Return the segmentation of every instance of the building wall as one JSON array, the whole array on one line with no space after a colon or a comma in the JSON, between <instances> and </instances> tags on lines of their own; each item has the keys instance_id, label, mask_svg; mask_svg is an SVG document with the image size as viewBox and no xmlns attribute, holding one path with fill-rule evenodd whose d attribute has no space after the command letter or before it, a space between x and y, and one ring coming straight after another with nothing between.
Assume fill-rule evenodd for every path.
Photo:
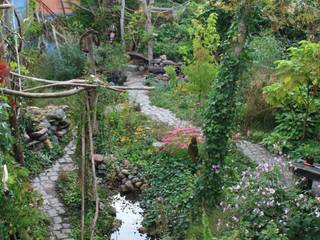
<instances>
[{"instance_id":1,"label":"building wall","mask_svg":"<svg viewBox=\"0 0 320 240\"><path fill-rule=\"evenodd\" d=\"M65 13L67 14L71 14L72 12L72 7L67 1L55 0L41 0L43 3L43 5L40 4L40 10L44 15L48 15L48 12L45 6L46 6L52 10L56 15L60 15L64 14L63 7L64 5ZM80 3L80 0L73 0L73 2Z\"/></svg>"}]
</instances>

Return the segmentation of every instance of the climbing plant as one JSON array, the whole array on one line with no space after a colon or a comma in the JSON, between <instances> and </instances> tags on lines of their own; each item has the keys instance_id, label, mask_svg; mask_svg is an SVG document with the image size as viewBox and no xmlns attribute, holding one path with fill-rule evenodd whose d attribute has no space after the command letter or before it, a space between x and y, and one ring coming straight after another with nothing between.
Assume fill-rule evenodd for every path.
<instances>
[{"instance_id":1,"label":"climbing plant","mask_svg":"<svg viewBox=\"0 0 320 240\"><path fill-rule=\"evenodd\" d=\"M211 206L215 204L221 191L222 180L220 170L224 163L224 159L227 153L229 136L234 125L235 114L238 85L239 76L241 72L240 65L240 57L246 41L246 22L250 6L249 1L242 1L239 10L238 14L235 20L238 24L238 31L234 31L233 25L231 28L233 37L236 37L237 41L234 48L234 43L230 42L230 45L226 46L227 50L223 58L220 71L211 90L208 102L208 106L204 113L204 133L206 137L206 146L208 155L208 159L203 161L203 167L199 179L200 184L199 188L198 196L203 204L207 206Z\"/></svg>"}]
</instances>

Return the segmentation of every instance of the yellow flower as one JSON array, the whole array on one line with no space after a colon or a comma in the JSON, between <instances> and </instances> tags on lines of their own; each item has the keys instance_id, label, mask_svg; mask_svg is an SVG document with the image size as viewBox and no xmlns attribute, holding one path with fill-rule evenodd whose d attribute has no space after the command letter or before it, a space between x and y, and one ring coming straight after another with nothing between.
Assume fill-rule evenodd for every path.
<instances>
[{"instance_id":1,"label":"yellow flower","mask_svg":"<svg viewBox=\"0 0 320 240\"><path fill-rule=\"evenodd\" d=\"M120 142L127 142L129 139L129 137L125 136L121 136L120 138Z\"/></svg>"}]
</instances>

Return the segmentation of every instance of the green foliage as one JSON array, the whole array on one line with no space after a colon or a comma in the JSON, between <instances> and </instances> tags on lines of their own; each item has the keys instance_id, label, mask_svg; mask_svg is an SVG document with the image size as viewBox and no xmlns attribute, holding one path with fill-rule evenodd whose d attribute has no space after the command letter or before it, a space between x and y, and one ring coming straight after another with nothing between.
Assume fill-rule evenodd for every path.
<instances>
[{"instance_id":1,"label":"green foliage","mask_svg":"<svg viewBox=\"0 0 320 240\"><path fill-rule=\"evenodd\" d=\"M320 156L319 141L311 140L310 140L298 145L298 147L291 151L290 156L293 159L302 159L313 158L315 162L320 163Z\"/></svg>"},{"instance_id":2,"label":"green foliage","mask_svg":"<svg viewBox=\"0 0 320 240\"><path fill-rule=\"evenodd\" d=\"M170 86L173 88L177 86L177 80L176 67L172 65L169 65L164 68L167 75L169 76L170 80Z\"/></svg>"},{"instance_id":3,"label":"green foliage","mask_svg":"<svg viewBox=\"0 0 320 240\"><path fill-rule=\"evenodd\" d=\"M200 125L202 120L201 115L201 108L199 108L198 98L196 95L190 94L190 90L187 83L179 83L176 88L172 89L158 82L152 84L157 88L150 92L150 99L152 104L164 108L169 109L175 113L179 118L186 120L191 121Z\"/></svg>"},{"instance_id":4,"label":"green foliage","mask_svg":"<svg viewBox=\"0 0 320 240\"><path fill-rule=\"evenodd\" d=\"M3 183L0 184L0 200L1 204L0 213L0 238L5 240L14 239L36 239L43 240L47 239L47 233L46 231L48 222L39 209L41 202L39 201L40 197L31 190L28 176L29 172L24 167L18 166L10 156L5 155L5 160L7 164L9 175L8 187L9 191L7 193L3 188ZM2 167L0 167L0 178L2 178Z\"/></svg>"},{"instance_id":5,"label":"green foliage","mask_svg":"<svg viewBox=\"0 0 320 240\"><path fill-rule=\"evenodd\" d=\"M317 60L320 56L320 44L305 42L302 41L299 48L290 48L290 60L282 60L277 62L277 70L280 76L280 81L264 88L264 92L270 104L284 111L278 114L277 121L278 125L275 129L276 132L283 135L287 135L287 140L301 140L313 138L319 130L320 122L319 114L320 100L318 95L320 70L320 66Z\"/></svg>"},{"instance_id":6,"label":"green foliage","mask_svg":"<svg viewBox=\"0 0 320 240\"><path fill-rule=\"evenodd\" d=\"M209 52L211 56L215 53L219 46L220 42L220 37L216 30L217 18L217 14L215 13L211 13L213 14L210 14L205 24L203 24L199 21L195 19L192 21L192 25L189 29L189 33L193 40L192 39L193 46L194 56L196 56L196 51L197 51L202 48Z\"/></svg>"},{"instance_id":7,"label":"green foliage","mask_svg":"<svg viewBox=\"0 0 320 240\"><path fill-rule=\"evenodd\" d=\"M1 98L0 96L0 165L2 164L4 160L3 157L5 153L8 153L11 145L11 139L12 141L10 128L8 124L9 115L9 111L8 113L10 106L5 102L7 102L7 98L2 96Z\"/></svg>"},{"instance_id":8,"label":"green foliage","mask_svg":"<svg viewBox=\"0 0 320 240\"><path fill-rule=\"evenodd\" d=\"M83 75L86 62L86 58L84 54L76 44L72 43L67 43L60 46L60 52L56 51L53 53L47 55L41 56L36 64L35 62L34 72L37 76L42 77L46 79L61 80L59 81L74 79Z\"/></svg>"},{"instance_id":9,"label":"green foliage","mask_svg":"<svg viewBox=\"0 0 320 240\"><path fill-rule=\"evenodd\" d=\"M203 240L211 240L213 239L213 235L211 230L210 228L208 216L203 211L202 217L203 233Z\"/></svg>"},{"instance_id":10,"label":"green foliage","mask_svg":"<svg viewBox=\"0 0 320 240\"><path fill-rule=\"evenodd\" d=\"M38 151L34 151L26 148L24 151L25 159L25 167L29 170L31 175L35 175L41 173L44 169L48 167L56 160L63 155L63 147L57 144L54 144L53 149L42 149Z\"/></svg>"},{"instance_id":11,"label":"green foliage","mask_svg":"<svg viewBox=\"0 0 320 240\"><path fill-rule=\"evenodd\" d=\"M204 113L204 133L206 137L206 146L209 157L209 159L203 162L203 171L199 180L199 191L198 195L202 201L210 205L214 205L216 202L221 190L221 179L219 174L215 174L211 171L212 165L218 165L223 166L225 156L227 152L229 135L233 127L235 118L236 98L235 94L237 93L237 78L239 74L239 64L237 58L229 53L224 57L220 71L211 91L208 102L208 106Z\"/></svg>"},{"instance_id":12,"label":"green foliage","mask_svg":"<svg viewBox=\"0 0 320 240\"><path fill-rule=\"evenodd\" d=\"M202 105L203 101L207 98L209 92L213 81L216 77L218 73L218 66L215 64L211 63L207 61L201 62L203 61L197 61L196 63L189 65L183 69L184 74L188 76L188 78L190 81L189 88L192 93L198 96L199 101Z\"/></svg>"},{"instance_id":13,"label":"green foliage","mask_svg":"<svg viewBox=\"0 0 320 240\"><path fill-rule=\"evenodd\" d=\"M97 64L99 65L108 73L115 71L119 72L124 70L126 66L127 62L127 58L125 54L125 52L121 44L113 43L115 44L105 44L98 47L95 51Z\"/></svg>"},{"instance_id":14,"label":"green foliage","mask_svg":"<svg viewBox=\"0 0 320 240\"><path fill-rule=\"evenodd\" d=\"M305 94L305 91L309 92L310 91L309 87L311 86L316 88L319 87L320 81L320 64L317 60L320 56L320 44L304 41L300 43L300 47L293 47L289 49L290 60L282 60L277 62L277 69L282 82L276 83L265 89L265 92L271 104L278 106L282 106L287 104L288 99L295 98L297 104L305 107L309 99L309 94Z\"/></svg>"},{"instance_id":15,"label":"green foliage","mask_svg":"<svg viewBox=\"0 0 320 240\"><path fill-rule=\"evenodd\" d=\"M147 177L150 187L145 193L144 202L145 205L148 210L146 213L144 220L144 224L148 227L153 229L154 228L163 232L164 229L168 228L171 236L173 236L177 239L185 239L186 232L192 222L192 214L195 210L193 204L194 182L192 162L186 158L180 158L174 157L164 152L154 156L150 160L148 168L146 169Z\"/></svg>"}]
</instances>

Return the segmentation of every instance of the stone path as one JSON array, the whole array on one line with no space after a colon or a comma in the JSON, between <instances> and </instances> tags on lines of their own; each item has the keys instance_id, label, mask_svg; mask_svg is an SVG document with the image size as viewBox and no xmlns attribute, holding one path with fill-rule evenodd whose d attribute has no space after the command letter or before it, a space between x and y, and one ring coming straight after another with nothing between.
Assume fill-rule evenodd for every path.
<instances>
[{"instance_id":1,"label":"stone path","mask_svg":"<svg viewBox=\"0 0 320 240\"><path fill-rule=\"evenodd\" d=\"M169 110L151 105L147 91L137 91L133 90L129 92L129 100L131 104L140 106L141 112L150 117L152 120L163 123L175 128L184 127L193 127L191 123L180 119L176 117L176 115ZM286 183L290 184L292 177L291 173L288 168L288 161L284 157L278 156L274 156L263 147L263 146L249 142L249 141L242 140L237 143L238 149L247 157L259 165L280 166L281 169L285 176ZM127 72L128 79L126 85L133 87L133 86L138 87L144 86L145 77L137 73ZM313 187L313 191L318 194L320 194L320 182L314 182Z\"/></svg>"},{"instance_id":2,"label":"stone path","mask_svg":"<svg viewBox=\"0 0 320 240\"><path fill-rule=\"evenodd\" d=\"M50 221L50 225L49 229L50 235L50 240L59 240L65 239L72 240L68 236L71 231L70 224L68 223L68 219L64 216L65 212L64 206L60 199L56 190L56 185L60 171L70 171L76 168L71 158L75 150L75 146L74 142L70 142L64 149L64 156L56 161L51 168L48 169L32 180L32 185L34 190L42 194L44 199L44 203L42 207L43 212L47 215Z\"/></svg>"},{"instance_id":3,"label":"stone path","mask_svg":"<svg viewBox=\"0 0 320 240\"><path fill-rule=\"evenodd\" d=\"M131 90L129 93L129 100L132 104L136 105L136 104L140 106L142 112L153 120L159 122L164 123L170 126L175 128L186 127L190 127L191 125L189 122L181 120L173 113L169 110L151 105L147 91L143 91ZM128 80L126 83L127 86L134 87L140 87L144 86L144 76L132 72L128 72Z\"/></svg>"}]
</instances>

